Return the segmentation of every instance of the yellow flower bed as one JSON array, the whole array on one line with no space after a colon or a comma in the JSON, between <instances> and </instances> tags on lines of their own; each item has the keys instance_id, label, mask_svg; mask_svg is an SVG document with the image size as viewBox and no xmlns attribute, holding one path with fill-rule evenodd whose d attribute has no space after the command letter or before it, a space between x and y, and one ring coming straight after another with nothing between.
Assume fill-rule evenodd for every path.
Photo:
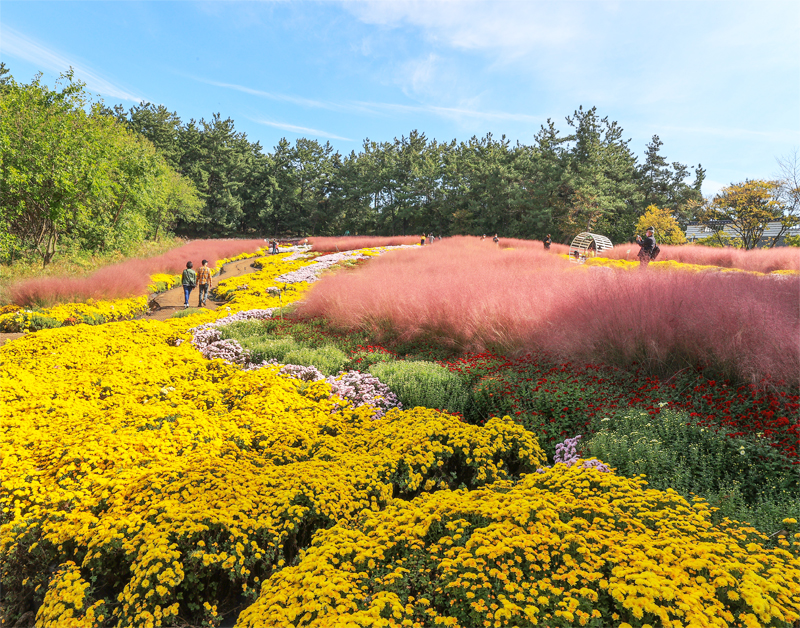
<instances>
[{"instance_id":1,"label":"yellow flower bed","mask_svg":"<svg viewBox=\"0 0 800 628\"><path fill-rule=\"evenodd\" d=\"M45 327L56 327L66 324L76 324L80 323L97 324L113 321L129 319L148 311L148 300L146 296L121 299L95 301L91 299L84 303L75 303L58 305L48 309L40 310L19 309L15 312L5 314L0 316L0 331L11 332L28 332L36 329L41 320L45 319Z\"/></svg>"},{"instance_id":2,"label":"yellow flower bed","mask_svg":"<svg viewBox=\"0 0 800 628\"><path fill-rule=\"evenodd\" d=\"M546 474L530 474L518 483L502 481L474 491L445 491L423 495L410 502L395 500L380 512L366 512L356 526L345 522L319 534L297 564L277 572L264 583L259 599L239 616L240 628L296 626L598 626L790 626L800 618L800 561L784 549L764 550L757 531L726 520L720 527L712 524L707 505L699 500L691 505L673 491L648 490L642 478L629 479L575 466L558 465Z\"/></svg>"},{"instance_id":3,"label":"yellow flower bed","mask_svg":"<svg viewBox=\"0 0 800 628\"><path fill-rule=\"evenodd\" d=\"M760 275L765 274L753 271L749 271L737 268L729 268L709 265L705 265L682 263L671 260L655 261L649 263L648 268L658 271L674 271L703 272L736 272ZM600 266L620 269L625 270L638 270L640 263L638 260L625 260L611 259L600 257L590 257L586 259L584 266ZM800 274L796 271L786 270L779 270L768 274L786 274L795 275Z\"/></svg>"},{"instance_id":4,"label":"yellow flower bed","mask_svg":"<svg viewBox=\"0 0 800 628\"><path fill-rule=\"evenodd\" d=\"M27 595L43 598L38 624L55 621L61 614L78 617L84 608L109 613L111 624L145 626L169 625L208 602L210 609L234 590L255 598L261 582L306 544L316 529L356 519L364 509L384 508L393 496L465 484L472 487L508 477L508 469L532 471L545 460L534 436L506 418L480 428L432 410L396 411L381 422L372 421L369 409L352 410L343 400L329 399L330 387L325 382L309 385L277 375L277 369L243 372L220 361L206 362L190 344L171 345L175 327L188 322L179 318L167 324L151 321L45 330L3 347L0 386L0 456L3 462L0 496L0 575L10 609ZM110 587L114 596L98 598L97 589L82 586L93 579ZM213 619L212 610L194 612L195 619ZM83 580L75 579L71 561L81 569ZM50 565L58 566L63 575L51 578ZM336 401L346 409L332 414Z\"/></svg>"},{"instance_id":5,"label":"yellow flower bed","mask_svg":"<svg viewBox=\"0 0 800 628\"><path fill-rule=\"evenodd\" d=\"M230 306L187 318L46 329L0 347L0 575L5 615L11 620L37 603L37 626L129 626L216 625L236 598L250 607L239 617L241 626L444 625L635 625L791 625L800 611L800 561L786 550L765 550L756 531L730 523L714 526L702 501L692 507L674 493L647 490L643 482L576 468L531 473L546 462L535 436L505 416L478 428L431 409L391 410L382 420L372 421L370 407L355 408L331 394L326 382L307 383L280 376L275 367L246 372L224 362L204 360L187 340L190 328L244 309L271 307L301 297L308 285L282 285L282 300L268 292L276 277L310 262L286 262L285 255L268 257L261 272L220 282Z\"/></svg>"}]
</instances>

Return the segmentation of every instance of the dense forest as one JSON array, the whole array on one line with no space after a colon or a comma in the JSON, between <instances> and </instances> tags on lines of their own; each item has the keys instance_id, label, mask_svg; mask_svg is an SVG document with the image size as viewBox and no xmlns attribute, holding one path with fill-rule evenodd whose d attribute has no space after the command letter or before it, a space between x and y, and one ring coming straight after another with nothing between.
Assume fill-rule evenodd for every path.
<instances>
[{"instance_id":1,"label":"dense forest","mask_svg":"<svg viewBox=\"0 0 800 628\"><path fill-rule=\"evenodd\" d=\"M705 170L666 160L658 135L645 147L643 159L637 158L618 123L582 107L569 116L562 130L549 119L528 145L489 135L464 141L439 142L416 130L391 141L364 140L360 150L344 155L313 139L282 140L270 152L235 129L234 121L214 113L209 120L184 120L164 106L144 102L127 110L119 104L112 108L91 100L83 85L68 72L51 91L37 76L30 84L20 84L0 65L0 251L6 260L15 255L39 255L46 264L61 246L103 251L170 232L189 237L220 237L244 234L286 236L435 233L439 235L497 233L506 237L539 238L550 232L555 240L565 241L584 229L604 233L616 242L629 240L648 205L668 210L681 224L695 217Z\"/></svg>"}]
</instances>

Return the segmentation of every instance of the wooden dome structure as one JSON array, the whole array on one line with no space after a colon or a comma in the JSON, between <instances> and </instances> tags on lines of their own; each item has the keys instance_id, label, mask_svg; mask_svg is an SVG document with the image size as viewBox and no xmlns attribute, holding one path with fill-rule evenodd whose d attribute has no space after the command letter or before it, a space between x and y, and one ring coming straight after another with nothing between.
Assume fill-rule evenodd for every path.
<instances>
[{"instance_id":1,"label":"wooden dome structure","mask_svg":"<svg viewBox=\"0 0 800 628\"><path fill-rule=\"evenodd\" d=\"M575 237L572 242L569 249L569 257L571 262L582 264L590 257L594 257L604 250L612 249L613 245L609 239L602 235L586 232L582 232Z\"/></svg>"}]
</instances>

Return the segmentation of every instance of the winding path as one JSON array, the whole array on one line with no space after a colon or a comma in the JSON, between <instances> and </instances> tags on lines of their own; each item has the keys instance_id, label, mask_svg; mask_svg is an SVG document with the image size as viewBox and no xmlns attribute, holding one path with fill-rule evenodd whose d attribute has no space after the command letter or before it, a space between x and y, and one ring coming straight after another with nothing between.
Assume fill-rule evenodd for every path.
<instances>
[{"instance_id":1,"label":"winding path","mask_svg":"<svg viewBox=\"0 0 800 628\"><path fill-rule=\"evenodd\" d=\"M151 307L150 312L136 318L151 320L158 320L163 321L169 318L178 311L183 310L184 300L183 288L180 286L155 295L150 300ZM252 265L256 258L254 257L225 264L220 273L212 278L212 291L220 281L255 272L259 270ZM21 337L26 334L18 333L0 333L0 346ZM226 301L217 300L210 294L204 309L215 310ZM194 289L190 298L190 307L197 307L198 291Z\"/></svg>"}]
</instances>

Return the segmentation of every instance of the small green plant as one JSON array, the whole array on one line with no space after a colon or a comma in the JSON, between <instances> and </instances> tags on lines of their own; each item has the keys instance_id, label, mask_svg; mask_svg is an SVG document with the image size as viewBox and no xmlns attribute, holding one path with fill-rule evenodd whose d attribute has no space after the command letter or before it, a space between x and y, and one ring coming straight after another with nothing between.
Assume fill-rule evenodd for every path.
<instances>
[{"instance_id":1,"label":"small green plant","mask_svg":"<svg viewBox=\"0 0 800 628\"><path fill-rule=\"evenodd\" d=\"M191 309L186 309L175 312L170 318L181 318L190 317L199 314L204 313L207 311L199 308L189 308Z\"/></svg>"},{"instance_id":2,"label":"small green plant","mask_svg":"<svg viewBox=\"0 0 800 628\"><path fill-rule=\"evenodd\" d=\"M302 347L286 352L281 361L290 364L295 364L305 366L314 366L320 370L326 376L335 374L345 369L349 360L345 353L332 345L328 345L317 348Z\"/></svg>"},{"instance_id":3,"label":"small green plant","mask_svg":"<svg viewBox=\"0 0 800 628\"><path fill-rule=\"evenodd\" d=\"M31 331L37 331L43 329L57 328L62 326L62 322L56 319L36 313L35 312L30 314L27 327Z\"/></svg>"},{"instance_id":4,"label":"small green plant","mask_svg":"<svg viewBox=\"0 0 800 628\"><path fill-rule=\"evenodd\" d=\"M597 458L617 469L618 473L627 476L645 474L650 485L661 490L671 488L688 498L698 494L719 509L717 515L750 523L769 535L781 529L782 519L795 516L800 512L800 476L795 465L762 438L734 436L726 430L697 425L684 412L664 411L654 417L643 411L632 410L616 416L600 419L603 426L584 447L584 456Z\"/></svg>"},{"instance_id":5,"label":"small green plant","mask_svg":"<svg viewBox=\"0 0 800 628\"><path fill-rule=\"evenodd\" d=\"M430 362L422 361L384 361L370 367L369 371L387 385L400 399L404 407L411 408L418 406L446 410L457 413L464 413L470 401L469 390L463 379L446 368Z\"/></svg>"}]
</instances>

